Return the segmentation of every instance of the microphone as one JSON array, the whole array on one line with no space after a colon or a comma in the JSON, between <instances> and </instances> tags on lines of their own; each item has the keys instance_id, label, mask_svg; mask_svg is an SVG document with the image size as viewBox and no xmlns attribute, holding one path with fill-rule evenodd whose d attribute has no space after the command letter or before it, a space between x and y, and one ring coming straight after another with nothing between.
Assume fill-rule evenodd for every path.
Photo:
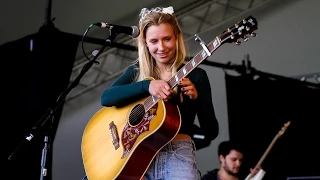
<instances>
[{"instance_id":1,"label":"microphone","mask_svg":"<svg viewBox=\"0 0 320 180\"><path fill-rule=\"evenodd\" d=\"M115 25L102 22L98 22L100 23L96 23L95 25L103 28L107 28L108 29L113 30L117 33L123 33L128 35L133 38L135 38L139 36L140 32L139 33L139 28L136 26L127 27L125 26Z\"/></svg>"}]
</instances>

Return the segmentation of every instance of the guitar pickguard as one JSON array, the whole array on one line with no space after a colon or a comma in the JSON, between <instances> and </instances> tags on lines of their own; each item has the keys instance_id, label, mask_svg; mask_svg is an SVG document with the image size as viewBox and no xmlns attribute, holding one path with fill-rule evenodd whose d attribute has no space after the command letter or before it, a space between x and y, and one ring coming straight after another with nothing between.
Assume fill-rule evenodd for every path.
<instances>
[{"instance_id":1,"label":"guitar pickguard","mask_svg":"<svg viewBox=\"0 0 320 180\"><path fill-rule=\"evenodd\" d=\"M134 127L132 126L128 123L125 125L121 138L122 140L122 144L124 148L124 150L123 154L121 158L125 158L131 151L139 136L143 133L147 131L149 131L150 122L156 115L157 110L158 108L158 104L155 104L150 110L145 113L140 123Z\"/></svg>"}]
</instances>

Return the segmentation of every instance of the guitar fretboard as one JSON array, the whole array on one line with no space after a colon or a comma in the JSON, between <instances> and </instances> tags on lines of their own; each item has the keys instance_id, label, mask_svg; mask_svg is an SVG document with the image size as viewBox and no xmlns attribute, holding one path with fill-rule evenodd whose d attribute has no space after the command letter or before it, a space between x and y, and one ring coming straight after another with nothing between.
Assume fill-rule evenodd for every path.
<instances>
[{"instance_id":1,"label":"guitar fretboard","mask_svg":"<svg viewBox=\"0 0 320 180\"><path fill-rule=\"evenodd\" d=\"M168 82L168 83L172 89L176 86L177 86L180 80L185 77L194 69L201 64L201 62L207 58L209 56L208 55L204 49L203 49L193 58L184 65ZM145 111L147 111L157 103L159 99L158 98L154 96L151 96L145 100L144 105ZM222 43L221 39L217 36L216 38L207 45L207 47L210 52L211 53L215 51Z\"/></svg>"}]
</instances>

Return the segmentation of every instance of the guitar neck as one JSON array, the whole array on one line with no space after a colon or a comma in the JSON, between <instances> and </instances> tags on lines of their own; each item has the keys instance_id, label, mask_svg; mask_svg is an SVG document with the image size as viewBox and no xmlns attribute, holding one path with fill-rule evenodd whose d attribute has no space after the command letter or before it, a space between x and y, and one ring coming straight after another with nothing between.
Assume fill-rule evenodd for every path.
<instances>
[{"instance_id":1,"label":"guitar neck","mask_svg":"<svg viewBox=\"0 0 320 180\"><path fill-rule=\"evenodd\" d=\"M261 167L262 164L266 157L269 153L276 142L278 140L279 136L277 135L276 135L266 150L263 155L260 159L256 165L256 167Z\"/></svg>"},{"instance_id":2,"label":"guitar neck","mask_svg":"<svg viewBox=\"0 0 320 180\"><path fill-rule=\"evenodd\" d=\"M203 62L208 56L208 54L204 51L206 50L201 50L198 54L189 61L172 77L168 82L172 89L173 88L179 83L179 82L182 78L186 77L189 73ZM211 53L215 51L222 43L220 37L217 37L207 45L207 47L210 52Z\"/></svg>"},{"instance_id":3,"label":"guitar neck","mask_svg":"<svg viewBox=\"0 0 320 180\"><path fill-rule=\"evenodd\" d=\"M268 154L279 137L280 136L276 135L266 150L263 155L258 162L255 167L256 168L261 167L262 164ZM244 179L247 180L253 180L252 178L257 176L255 175L261 171L264 172L261 168L259 171L259 172L254 173L252 172Z\"/></svg>"},{"instance_id":4,"label":"guitar neck","mask_svg":"<svg viewBox=\"0 0 320 180\"><path fill-rule=\"evenodd\" d=\"M194 69L202 63L208 56L208 54L204 51L206 50L201 50L198 54L184 65L174 76L169 79L168 83L169 85L172 89L177 86L180 80L185 77ZM215 51L222 43L223 42L219 36L218 35L215 39L208 44L207 43L207 47L210 52L211 53ZM145 110L147 111L157 103L159 99L157 97L151 96L148 98L147 98L144 104Z\"/></svg>"},{"instance_id":5,"label":"guitar neck","mask_svg":"<svg viewBox=\"0 0 320 180\"><path fill-rule=\"evenodd\" d=\"M215 37L211 42L206 45L205 46L202 40L196 38L196 40L200 40L200 44L203 49L193 58L182 67L168 82L171 88L176 87L181 79L185 77L203 61L222 45L223 43L230 42L236 42L237 45L238 39L243 38L247 40L247 34L249 34L255 38L255 33L252 32L257 29L258 24L255 18L249 16L233 26L224 31L223 33ZM157 97L151 96L144 101L144 107L146 111L147 111L157 103L159 99Z\"/></svg>"},{"instance_id":6,"label":"guitar neck","mask_svg":"<svg viewBox=\"0 0 320 180\"><path fill-rule=\"evenodd\" d=\"M269 146L263 155L260 159L256 166L256 167L260 167L268 154L277 140L278 140L279 137L283 135L287 128L290 124L292 122L288 121L287 124L286 122L282 128L274 138L272 142L271 142Z\"/></svg>"}]
</instances>

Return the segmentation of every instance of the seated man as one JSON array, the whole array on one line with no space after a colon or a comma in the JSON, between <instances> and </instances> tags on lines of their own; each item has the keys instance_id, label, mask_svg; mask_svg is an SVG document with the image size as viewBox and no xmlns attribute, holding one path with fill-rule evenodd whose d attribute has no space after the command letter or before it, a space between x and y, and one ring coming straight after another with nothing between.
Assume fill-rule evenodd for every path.
<instances>
[{"instance_id":1,"label":"seated man","mask_svg":"<svg viewBox=\"0 0 320 180\"><path fill-rule=\"evenodd\" d=\"M221 142L218 148L218 154L220 163L220 167L221 168L210 171L202 177L202 180L239 180L239 171L242 161L243 157L243 153L239 144L236 143L231 141L224 141L222 142ZM253 169L255 170L251 169L250 168L251 172L255 173L260 169L258 168Z\"/></svg>"}]
</instances>

